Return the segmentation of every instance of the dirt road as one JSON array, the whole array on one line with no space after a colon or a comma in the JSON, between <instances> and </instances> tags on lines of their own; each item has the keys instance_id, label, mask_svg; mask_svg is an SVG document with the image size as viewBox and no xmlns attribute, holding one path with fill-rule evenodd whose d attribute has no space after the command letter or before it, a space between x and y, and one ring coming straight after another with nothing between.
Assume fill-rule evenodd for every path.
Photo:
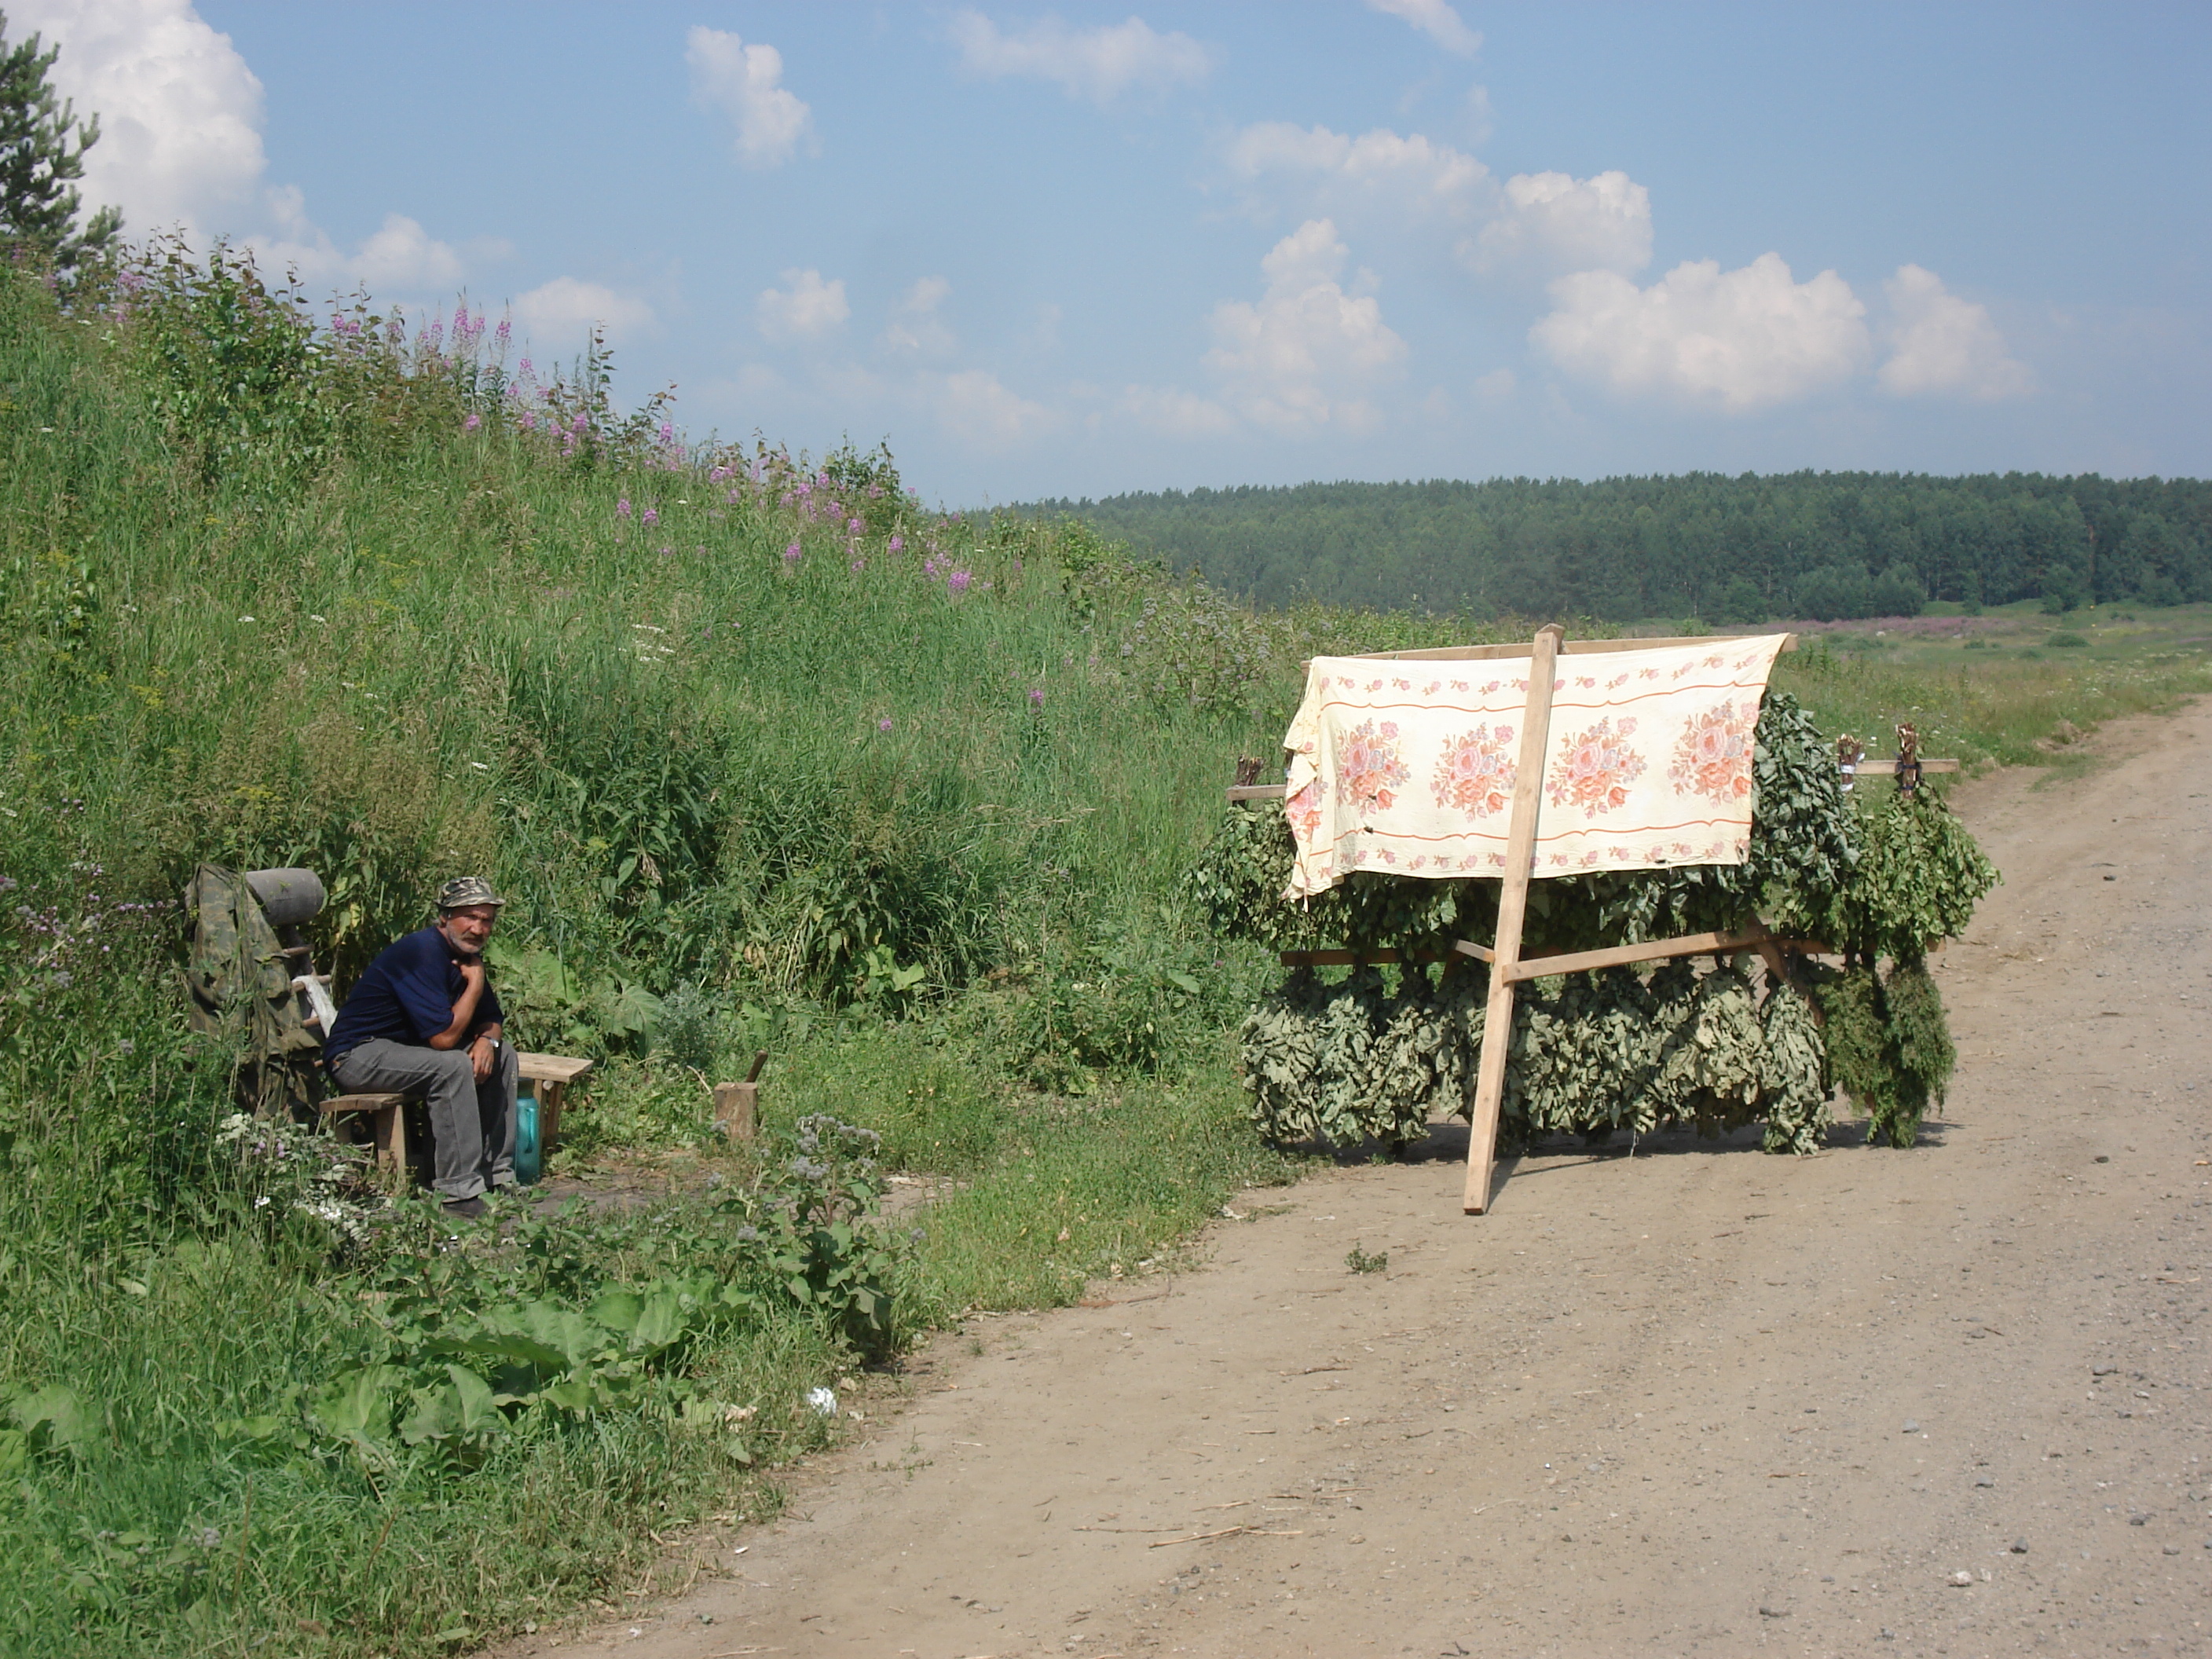
<instances>
[{"instance_id":1,"label":"dirt road","mask_svg":"<svg viewBox=\"0 0 2212 1659\"><path fill-rule=\"evenodd\" d=\"M1351 1168L1240 1200L1208 1242L1202 1271L1104 1288L1113 1305L980 1322L921 1358L912 1403L803 1475L793 1513L720 1562L733 1576L643 1617L520 1650L584 1656L612 1646L660 1659L738 1656L1200 1655L2076 1654L2203 1650L2212 1620L2212 1490L2205 1346L2212 920L2212 708L2112 727L2098 742L2120 765L2047 787L2021 774L1963 786L1955 798L2007 875L1969 936L1938 959L1963 1059L1948 1111L1910 1153L1840 1146L1803 1161L1680 1137L1619 1152L1522 1159L1487 1218L1462 1218L1455 1162ZM1382 1273L1348 1272L1352 1246L1389 1257Z\"/></svg>"}]
</instances>

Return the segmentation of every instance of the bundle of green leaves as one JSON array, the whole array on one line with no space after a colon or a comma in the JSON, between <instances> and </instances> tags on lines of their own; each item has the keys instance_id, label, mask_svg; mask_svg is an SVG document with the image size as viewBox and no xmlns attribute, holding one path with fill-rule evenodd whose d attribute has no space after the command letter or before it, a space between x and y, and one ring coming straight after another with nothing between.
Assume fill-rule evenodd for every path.
<instances>
[{"instance_id":1,"label":"bundle of green leaves","mask_svg":"<svg viewBox=\"0 0 2212 1659\"><path fill-rule=\"evenodd\" d=\"M2000 878L1995 867L1940 796L1925 788L1909 793L1873 791L1860 812L1860 857L1850 877L1831 893L1824 914L1808 912L1805 919L1855 963L1870 966L1881 957L1917 964L1935 941L1962 933L1979 901Z\"/></svg>"},{"instance_id":2,"label":"bundle of green leaves","mask_svg":"<svg viewBox=\"0 0 2212 1659\"><path fill-rule=\"evenodd\" d=\"M1914 1146L1922 1120L1929 1105L1941 1105L1957 1060L1937 988L1923 963L1895 963L1886 977L1864 964L1823 975L1816 991L1826 1017L1825 1034L1831 1077L1869 1115L1868 1145L1905 1147Z\"/></svg>"},{"instance_id":3,"label":"bundle of green leaves","mask_svg":"<svg viewBox=\"0 0 2212 1659\"><path fill-rule=\"evenodd\" d=\"M1804 1152L1818 1149L1828 1121L1825 1058L1809 1004L1796 987L1775 988L1761 1000L1740 963L1704 972L1679 962L1644 977L1626 968L1533 981L1516 1000L1499 1133L1507 1146L1568 1133L1599 1139L1621 1127L1644 1133L1682 1122L1714 1134L1764 1118L1769 1151ZM1400 1146L1422 1136L1431 1121L1468 1115L1486 1011L1487 975L1470 963L1432 980L1425 969L1399 970L1394 987L1381 969L1363 967L1334 985L1305 968L1254 1010L1240 1036L1254 1123L1272 1140Z\"/></svg>"}]
</instances>

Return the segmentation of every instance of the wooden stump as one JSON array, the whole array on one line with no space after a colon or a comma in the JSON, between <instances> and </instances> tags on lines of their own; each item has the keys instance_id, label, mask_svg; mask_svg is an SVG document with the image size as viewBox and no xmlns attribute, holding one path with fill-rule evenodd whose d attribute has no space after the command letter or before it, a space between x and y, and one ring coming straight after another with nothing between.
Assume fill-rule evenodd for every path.
<instances>
[{"instance_id":1,"label":"wooden stump","mask_svg":"<svg viewBox=\"0 0 2212 1659\"><path fill-rule=\"evenodd\" d=\"M758 1083L745 1081L719 1084L714 1089L715 1127L732 1140L750 1142L757 1139L758 1129Z\"/></svg>"}]
</instances>

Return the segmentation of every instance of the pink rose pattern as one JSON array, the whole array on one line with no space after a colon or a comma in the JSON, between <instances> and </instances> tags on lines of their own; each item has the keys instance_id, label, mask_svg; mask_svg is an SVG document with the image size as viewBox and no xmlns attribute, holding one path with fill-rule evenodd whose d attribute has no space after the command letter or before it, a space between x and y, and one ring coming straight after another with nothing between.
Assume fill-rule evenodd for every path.
<instances>
[{"instance_id":1,"label":"pink rose pattern","mask_svg":"<svg viewBox=\"0 0 2212 1659\"><path fill-rule=\"evenodd\" d=\"M1556 806L1582 807L1587 819L1625 805L1629 797L1628 786L1645 770L1645 760L1625 741L1636 733L1637 721L1625 717L1616 726L1609 716L1570 739L1547 784L1551 803Z\"/></svg>"},{"instance_id":2,"label":"pink rose pattern","mask_svg":"<svg viewBox=\"0 0 2212 1659\"><path fill-rule=\"evenodd\" d=\"M1747 798L1751 792L1755 712L1739 715L1732 701L1686 720L1683 732L1676 742L1668 775L1669 782L1680 792L1730 804Z\"/></svg>"},{"instance_id":3,"label":"pink rose pattern","mask_svg":"<svg viewBox=\"0 0 2212 1659\"><path fill-rule=\"evenodd\" d=\"M1399 758L1397 743L1400 730L1395 722L1369 720L1350 730L1338 758L1338 782L1359 805L1388 810L1395 805L1395 787L1407 781L1412 774Z\"/></svg>"},{"instance_id":4,"label":"pink rose pattern","mask_svg":"<svg viewBox=\"0 0 2212 1659\"><path fill-rule=\"evenodd\" d=\"M1503 811L1509 805L1517 772L1517 758L1510 750L1516 738L1515 727L1501 724L1493 732L1486 725L1446 742L1431 784L1437 807L1455 810L1478 820Z\"/></svg>"}]
</instances>

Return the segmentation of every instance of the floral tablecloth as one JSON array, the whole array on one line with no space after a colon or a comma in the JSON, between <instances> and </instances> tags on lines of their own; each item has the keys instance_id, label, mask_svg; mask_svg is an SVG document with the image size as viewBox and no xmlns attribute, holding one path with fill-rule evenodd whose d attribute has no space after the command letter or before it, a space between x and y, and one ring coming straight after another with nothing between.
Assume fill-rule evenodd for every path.
<instances>
[{"instance_id":1,"label":"floral tablecloth","mask_svg":"<svg viewBox=\"0 0 2212 1659\"><path fill-rule=\"evenodd\" d=\"M1470 661L1315 658L1305 696L1283 744L1291 757L1285 809L1298 851L1286 897L1318 894L1357 869L1427 878L1502 874L1531 662L1525 657ZM1742 861L1751 830L1753 733L1765 683L1785 635L1775 635L1693 646L1560 656L1557 662L1533 874L1538 878Z\"/></svg>"}]
</instances>

